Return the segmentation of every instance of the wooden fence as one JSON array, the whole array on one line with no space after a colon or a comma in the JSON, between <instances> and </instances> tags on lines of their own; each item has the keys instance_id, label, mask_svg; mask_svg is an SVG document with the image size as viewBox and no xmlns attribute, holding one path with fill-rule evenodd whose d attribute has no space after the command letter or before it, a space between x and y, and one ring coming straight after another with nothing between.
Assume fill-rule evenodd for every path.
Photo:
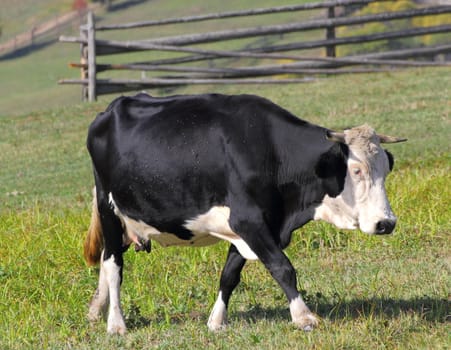
<instances>
[{"instance_id":1,"label":"wooden fence","mask_svg":"<svg viewBox=\"0 0 451 350\"><path fill-rule=\"evenodd\" d=\"M336 46L399 38L405 38L428 34L451 33L451 25L441 25L426 27L419 27L381 33L336 38L336 27L357 25L374 22L387 21L451 13L451 5L431 6L403 11L380 13L362 16L340 17L336 16L338 10L350 6L363 5L387 0L336 0L298 5L209 14L195 16L112 25L96 25L93 13L88 14L87 24L80 27L80 37L60 36L60 42L77 43L81 45L81 63L70 63L71 67L80 68L82 73L81 79L62 79L59 84L82 84L84 98L92 101L102 94L194 84L269 84L300 83L312 80L312 76L319 74L337 74L386 71L401 67L418 66L442 66L450 63L419 60L412 60L412 58L432 56L451 53L451 42L438 46L423 47L412 49L399 49L383 52L344 57L336 57ZM177 25L187 23L288 12L314 10L323 9L328 16L307 21L192 34L188 34L145 40L132 40L124 41L99 39L98 34L103 31L132 29L159 26ZM260 38L268 36L302 32L312 30L326 30L325 39L310 41L296 41L279 45L263 45L256 47L237 50L216 50L198 47L202 44L247 38ZM107 63L97 64L97 56L110 55L127 52L146 51L144 50L177 53L177 58L156 59L146 62L117 64ZM98 73L112 70L123 70L147 72L165 72L164 76L136 79L98 79ZM228 67L223 63L211 64L223 58L270 60L275 60L275 63L255 66ZM311 50L319 48L325 49L325 56L302 56L298 54L288 54L289 51ZM199 62L207 60L210 64L202 66Z\"/></svg>"}]
</instances>

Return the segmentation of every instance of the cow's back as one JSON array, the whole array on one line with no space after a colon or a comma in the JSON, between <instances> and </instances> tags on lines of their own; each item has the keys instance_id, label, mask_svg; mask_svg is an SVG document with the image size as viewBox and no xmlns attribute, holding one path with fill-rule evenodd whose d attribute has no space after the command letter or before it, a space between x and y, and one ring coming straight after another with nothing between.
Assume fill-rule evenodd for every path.
<instances>
[{"instance_id":1,"label":"cow's back","mask_svg":"<svg viewBox=\"0 0 451 350\"><path fill-rule=\"evenodd\" d=\"M178 217L176 227L185 220L205 211L214 205L225 201L226 166L224 160L224 141L220 127L217 122L225 117L220 109L216 109L201 96L194 98L178 97L159 99L141 95L136 97L126 97L118 99L103 113L98 116L91 126L88 138L88 145L97 175L107 192L114 191L114 197L118 206L125 208L128 216L141 218L144 213L146 222L169 222ZM166 227L162 229L175 231L174 227Z\"/></svg>"},{"instance_id":2,"label":"cow's back","mask_svg":"<svg viewBox=\"0 0 451 350\"><path fill-rule=\"evenodd\" d=\"M114 192L114 199L117 206L124 209L126 215L140 219L163 230L176 231L185 221L218 205L230 206L229 199L238 192L247 192L263 207L279 216L281 196L278 181L292 181L293 176L302 176L308 184L316 179L312 170L320 152L331 146L325 143L324 130L301 120L269 101L260 97L247 95L230 96L213 94L156 98L141 94L134 97L121 97L112 102L105 112L98 115L90 127L88 144L97 178L106 193ZM320 196L324 194L313 192Z\"/></svg>"}]
</instances>

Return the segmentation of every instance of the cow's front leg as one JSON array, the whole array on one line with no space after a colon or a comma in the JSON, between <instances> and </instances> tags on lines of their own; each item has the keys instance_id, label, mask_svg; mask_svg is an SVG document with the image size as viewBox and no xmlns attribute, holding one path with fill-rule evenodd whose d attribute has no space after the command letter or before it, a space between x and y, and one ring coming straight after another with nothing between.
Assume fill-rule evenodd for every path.
<instances>
[{"instance_id":1,"label":"cow's front leg","mask_svg":"<svg viewBox=\"0 0 451 350\"><path fill-rule=\"evenodd\" d=\"M306 331L310 331L318 325L318 321L315 315L310 310L304 302L300 294L297 289L296 273L290 261L280 249L274 249L278 247L276 246L270 250L266 250L260 251L261 256L260 258L275 280L277 281L284 291L288 299L292 321L297 327Z\"/></svg>"},{"instance_id":2,"label":"cow's front leg","mask_svg":"<svg viewBox=\"0 0 451 350\"><path fill-rule=\"evenodd\" d=\"M251 222L245 220L237 221L234 228L239 232L243 232L242 237L268 270L281 287L285 293L289 303L292 320L297 327L306 331L310 331L318 325L318 321L316 317L310 310L304 302L297 288L297 282L295 269L280 247L274 240L270 230L268 229L261 215L262 220ZM254 214L254 219L259 217Z\"/></svg>"},{"instance_id":3,"label":"cow's front leg","mask_svg":"<svg viewBox=\"0 0 451 350\"><path fill-rule=\"evenodd\" d=\"M227 321L227 309L230 297L233 291L240 281L240 273L246 261L240 254L235 246L231 244L228 254L226 262L221 275L219 293L218 297L211 312L208 322L208 328L212 331L216 331L225 328Z\"/></svg>"}]
</instances>

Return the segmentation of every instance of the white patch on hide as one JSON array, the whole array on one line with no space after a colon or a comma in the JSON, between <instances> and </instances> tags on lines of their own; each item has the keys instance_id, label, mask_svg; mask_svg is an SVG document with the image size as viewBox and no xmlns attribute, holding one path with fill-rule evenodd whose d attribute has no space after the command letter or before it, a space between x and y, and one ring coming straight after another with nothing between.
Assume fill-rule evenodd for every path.
<instances>
[{"instance_id":1,"label":"white patch on hide","mask_svg":"<svg viewBox=\"0 0 451 350\"><path fill-rule=\"evenodd\" d=\"M292 317L292 322L299 328L305 331L310 331L314 329L318 325L318 321L316 317L310 310L306 305L300 295L290 302L290 313Z\"/></svg>"},{"instance_id":2,"label":"white patch on hide","mask_svg":"<svg viewBox=\"0 0 451 350\"><path fill-rule=\"evenodd\" d=\"M108 333L113 334L125 334L126 330L125 322L124 320L120 302L120 267L116 263L113 255L108 259L102 262L102 269L104 269L105 277L108 284L109 294L109 309L107 323L107 329Z\"/></svg>"},{"instance_id":3,"label":"white patch on hide","mask_svg":"<svg viewBox=\"0 0 451 350\"><path fill-rule=\"evenodd\" d=\"M211 312L207 323L208 327L211 331L217 331L224 328L226 326L227 322L227 309L225 304L222 298L222 292L219 292L218 298L217 299Z\"/></svg>"},{"instance_id":4,"label":"white patch on hide","mask_svg":"<svg viewBox=\"0 0 451 350\"><path fill-rule=\"evenodd\" d=\"M109 193L109 200L114 209L114 213L118 216L125 228L126 236L125 243L135 242L139 245L139 238L157 241L162 247L177 246L207 246L217 243L220 239L225 240L235 245L238 250L243 257L249 260L257 260L258 258L248 245L231 229L229 224L230 208L223 206L215 206L205 213L197 216L198 217L186 221L184 227L192 232L193 236L190 240L179 239L175 234L165 232L161 232L153 226L148 225L142 221L132 219L121 213L115 202L111 193Z\"/></svg>"},{"instance_id":5,"label":"white patch on hide","mask_svg":"<svg viewBox=\"0 0 451 350\"><path fill-rule=\"evenodd\" d=\"M108 305L109 293L108 282L106 278L105 270L103 266L103 263L101 263L99 275L99 283L94 295L91 300L89 308L88 317L89 321L97 321L105 310ZM103 262L103 257L104 251L102 251L101 257L101 261Z\"/></svg>"},{"instance_id":6,"label":"white patch on hide","mask_svg":"<svg viewBox=\"0 0 451 350\"><path fill-rule=\"evenodd\" d=\"M229 224L230 208L225 206L214 206L207 213L203 214L192 220L188 220L184 226L191 231L195 235L208 233L209 234L220 239L228 241L234 245L245 259L252 260L257 260L258 258L245 241L241 238L231 229Z\"/></svg>"},{"instance_id":7,"label":"white patch on hide","mask_svg":"<svg viewBox=\"0 0 451 350\"><path fill-rule=\"evenodd\" d=\"M336 198L332 198L326 195L321 205L316 208L314 214L314 220L322 220L326 222L330 223L341 229L346 229L353 230L359 228L359 224L354 215L351 208L344 203L345 202L339 200L339 196Z\"/></svg>"}]
</instances>

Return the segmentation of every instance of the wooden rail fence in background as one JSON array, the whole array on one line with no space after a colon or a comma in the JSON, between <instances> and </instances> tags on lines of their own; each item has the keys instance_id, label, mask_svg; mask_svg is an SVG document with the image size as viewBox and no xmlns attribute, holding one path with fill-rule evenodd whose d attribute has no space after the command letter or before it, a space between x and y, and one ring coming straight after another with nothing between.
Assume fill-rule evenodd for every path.
<instances>
[{"instance_id":1,"label":"wooden rail fence in background","mask_svg":"<svg viewBox=\"0 0 451 350\"><path fill-rule=\"evenodd\" d=\"M384 52L363 54L346 57L336 57L336 46L398 38L405 38L428 34L451 33L451 24L412 28L387 32L337 38L336 27L356 25L374 22L387 21L451 13L451 5L440 5L400 11L348 17L336 17L338 7L363 5L386 0L336 0L298 5L209 14L177 18L111 25L96 25L93 13L89 13L86 25L81 26L80 37L60 36L60 42L77 43L81 45L81 63L72 63L71 67L80 68L82 72L82 79L63 79L58 82L62 84L82 84L84 98L93 101L102 94L194 84L267 84L300 83L312 80L312 76L319 74L337 74L386 71L401 67L422 66L442 66L450 63L443 62L411 60L412 58L433 56L451 53L451 40L447 44L409 49L398 49ZM145 40L133 40L125 41L98 39L98 32L114 30L122 30L214 20L277 13L312 10L325 9L328 17L308 21L202 33L188 34ZM310 41L298 41L277 45L266 45L238 50L216 50L199 48L200 44L247 38L263 37L308 31L319 29L326 31L325 39ZM156 59L142 63L125 63L121 64L97 63L97 56L109 55L127 52L146 51L177 52L176 58ZM228 67L220 63L218 67L188 65L194 62L211 61L226 58L245 58L277 60L276 63L254 66ZM97 74L111 70L125 70L147 72L166 72L164 76L138 79L99 79ZM286 53L290 51L311 50L325 47L325 56L312 57ZM289 61L281 64L280 60Z\"/></svg>"}]
</instances>

